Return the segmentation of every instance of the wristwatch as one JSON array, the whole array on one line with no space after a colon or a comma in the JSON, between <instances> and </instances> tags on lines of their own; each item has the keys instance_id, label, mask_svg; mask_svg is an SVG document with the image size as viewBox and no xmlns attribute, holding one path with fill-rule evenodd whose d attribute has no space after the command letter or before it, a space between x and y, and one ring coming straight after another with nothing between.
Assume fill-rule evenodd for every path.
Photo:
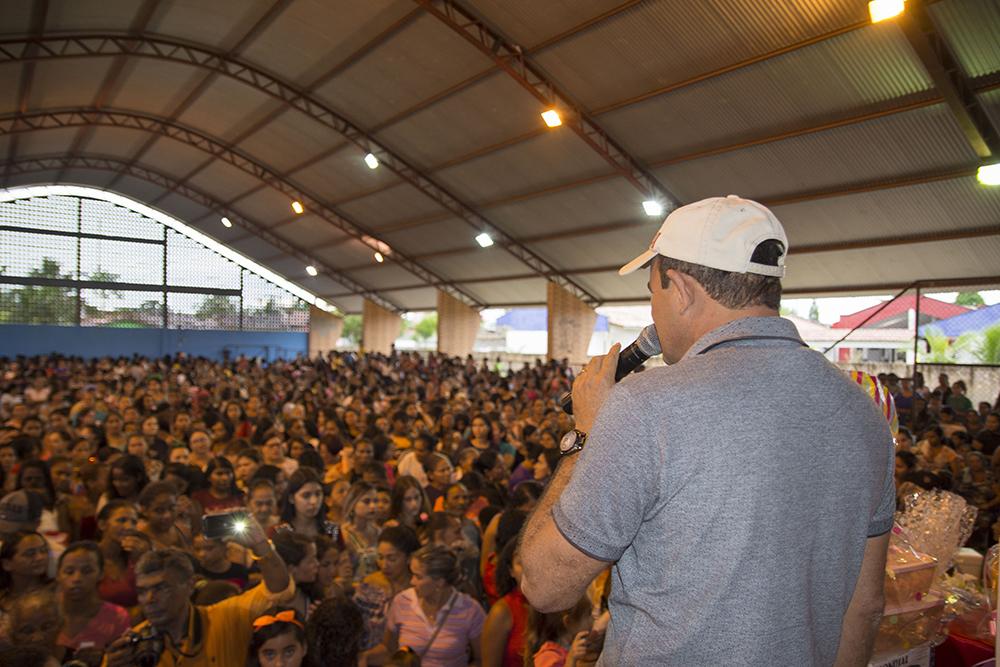
<instances>
[{"instance_id":1,"label":"wristwatch","mask_svg":"<svg viewBox=\"0 0 1000 667\"><path fill-rule=\"evenodd\" d=\"M583 447L587 437L586 433L577 429L573 429L565 434L560 441L559 449L562 456L566 456L574 453L580 451Z\"/></svg>"}]
</instances>

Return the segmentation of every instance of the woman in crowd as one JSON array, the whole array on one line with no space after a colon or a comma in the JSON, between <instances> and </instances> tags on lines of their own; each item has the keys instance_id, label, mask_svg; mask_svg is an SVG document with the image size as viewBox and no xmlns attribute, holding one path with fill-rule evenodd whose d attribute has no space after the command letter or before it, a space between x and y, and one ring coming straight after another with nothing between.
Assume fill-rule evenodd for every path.
<instances>
[{"instance_id":1,"label":"woman in crowd","mask_svg":"<svg viewBox=\"0 0 1000 667\"><path fill-rule=\"evenodd\" d=\"M122 452L125 448L127 438L123 431L124 422L121 416L115 412L109 412L106 417L103 426L103 434L105 445Z\"/></svg>"},{"instance_id":2,"label":"woman in crowd","mask_svg":"<svg viewBox=\"0 0 1000 667\"><path fill-rule=\"evenodd\" d=\"M524 664L525 636L529 606L520 588L521 571L519 558L516 553L516 540L511 540L503 549L497 562L496 573L497 592L500 597L491 607L484 626L482 647L483 667L520 667Z\"/></svg>"},{"instance_id":3,"label":"woman in crowd","mask_svg":"<svg viewBox=\"0 0 1000 667\"><path fill-rule=\"evenodd\" d=\"M315 667L357 667L363 628L362 615L354 603L346 597L339 596L324 601L315 608L307 623L306 631L309 654L314 657Z\"/></svg>"},{"instance_id":4,"label":"woman in crowd","mask_svg":"<svg viewBox=\"0 0 1000 667\"><path fill-rule=\"evenodd\" d=\"M151 548L151 543L146 535L137 530L138 518L137 513L133 505L127 501L118 499L108 502L98 514L98 526L101 536L99 545L103 558L103 575L99 584L100 597L106 601L113 603L134 612L138 604L134 567L140 556Z\"/></svg>"},{"instance_id":5,"label":"woman in crowd","mask_svg":"<svg viewBox=\"0 0 1000 667\"><path fill-rule=\"evenodd\" d=\"M69 657L67 649L59 645L57 641L62 620L56 595L51 586L32 590L20 596L11 604L8 617L4 619L8 628L8 639L13 645L21 647L35 647L44 649L49 659L55 661L55 665L61 665L63 660ZM48 666L49 662L37 663Z\"/></svg>"},{"instance_id":6,"label":"woman in crowd","mask_svg":"<svg viewBox=\"0 0 1000 667\"><path fill-rule=\"evenodd\" d=\"M343 509L344 504L351 486L350 482L346 478L338 477L329 483L329 487L330 491L326 501L327 507L327 519L336 525L340 525L344 522Z\"/></svg>"},{"instance_id":7,"label":"woman in crowd","mask_svg":"<svg viewBox=\"0 0 1000 667\"><path fill-rule=\"evenodd\" d=\"M382 647L386 656L394 654L399 647L406 646L418 654L424 667L463 667L469 663L468 655L471 650L473 664L480 664L480 643L485 617L480 604L456 588L460 577L458 560L452 550L436 545L429 545L418 550L411 559L412 586L395 597L389 607L386 634ZM427 619L432 619L433 626L428 624Z\"/></svg>"},{"instance_id":8,"label":"woman in crowd","mask_svg":"<svg viewBox=\"0 0 1000 667\"><path fill-rule=\"evenodd\" d=\"M281 502L281 516L282 524L276 530L286 526L296 533L311 539L324 535L336 539L339 534L339 527L325 518L323 510L324 506L324 494L320 475L312 468L300 468L289 477L287 488Z\"/></svg>"},{"instance_id":9,"label":"woman in crowd","mask_svg":"<svg viewBox=\"0 0 1000 667\"><path fill-rule=\"evenodd\" d=\"M344 505L345 524L341 527L344 543L350 552L354 566L355 581L360 581L377 570L377 553L376 548L380 527L375 521L377 497L377 489L374 485L360 481L352 485Z\"/></svg>"},{"instance_id":10,"label":"woman in crowd","mask_svg":"<svg viewBox=\"0 0 1000 667\"><path fill-rule=\"evenodd\" d=\"M38 530L44 534L50 535L59 534L59 538L64 545L66 534L63 529L69 529L66 525L61 526L56 511L55 503L57 498L55 487L51 477L49 465L45 461L35 460L30 460L22 463L18 471L17 480L17 488L36 493L43 500L43 508Z\"/></svg>"},{"instance_id":11,"label":"woman in crowd","mask_svg":"<svg viewBox=\"0 0 1000 667\"><path fill-rule=\"evenodd\" d=\"M49 569L49 550L47 542L41 534L33 531L20 531L7 536L0 545L0 616L8 613L14 601L30 592L46 587L50 582L48 575Z\"/></svg>"},{"instance_id":12,"label":"woman in crowd","mask_svg":"<svg viewBox=\"0 0 1000 667\"><path fill-rule=\"evenodd\" d=\"M125 454L115 460L111 465L109 482L107 490L98 505L98 511L102 510L106 503L112 500L124 500L133 504L137 502L139 494L149 482L143 461L134 456Z\"/></svg>"},{"instance_id":13,"label":"woman in crowd","mask_svg":"<svg viewBox=\"0 0 1000 667\"><path fill-rule=\"evenodd\" d=\"M416 534L408 528L400 526L383 529L378 540L378 570L365 578L355 592L354 599L365 619L365 635L362 641L362 650L369 651L375 648L384 638L386 613L389 602L399 593L410 586L411 574L409 567L409 559L421 546Z\"/></svg>"},{"instance_id":14,"label":"woman in crowd","mask_svg":"<svg viewBox=\"0 0 1000 667\"><path fill-rule=\"evenodd\" d=\"M397 525L405 526L414 531L419 531L425 522L429 519L431 512L430 502L417 479L410 476L402 476L397 479L392 491L390 499L389 520L384 525L388 526Z\"/></svg>"},{"instance_id":15,"label":"woman in crowd","mask_svg":"<svg viewBox=\"0 0 1000 667\"><path fill-rule=\"evenodd\" d=\"M321 592L317 590L317 579L319 564L315 542L303 536L287 530L278 530L272 541L275 549L287 566L290 575L294 581L296 590L294 600L288 605L302 618L307 618L314 604L321 599Z\"/></svg>"},{"instance_id":16,"label":"woman in crowd","mask_svg":"<svg viewBox=\"0 0 1000 667\"><path fill-rule=\"evenodd\" d=\"M247 667L301 667L307 664L307 648L304 619L291 609L283 609L258 617L253 622L253 633L248 653Z\"/></svg>"},{"instance_id":17,"label":"woman in crowd","mask_svg":"<svg viewBox=\"0 0 1000 667\"><path fill-rule=\"evenodd\" d=\"M429 454L425 467L428 471L428 475L429 483L425 490L429 501L432 507L433 507L438 499L443 496L447 487L452 481L454 471L454 467L448 457L439 452L433 452Z\"/></svg>"},{"instance_id":18,"label":"woman in crowd","mask_svg":"<svg viewBox=\"0 0 1000 667\"><path fill-rule=\"evenodd\" d=\"M317 575L317 584L322 587L322 599L328 599L337 595L347 595L352 591L353 581L353 568L349 552L334 540L326 536L320 535L316 540L317 556L319 563Z\"/></svg>"},{"instance_id":19,"label":"woman in crowd","mask_svg":"<svg viewBox=\"0 0 1000 667\"><path fill-rule=\"evenodd\" d=\"M233 465L229 460L223 457L215 457L210 460L205 468L205 472L208 482L208 488L193 492L191 496L192 500L200 504L205 513L219 513L242 508L245 504L245 499L236 485Z\"/></svg>"},{"instance_id":20,"label":"woman in crowd","mask_svg":"<svg viewBox=\"0 0 1000 667\"><path fill-rule=\"evenodd\" d=\"M99 546L93 541L71 543L59 558L56 582L63 622L58 639L58 644L75 652L87 648L101 651L130 627L130 616L124 608L101 599L98 590L98 584L103 574L104 559Z\"/></svg>"},{"instance_id":21,"label":"woman in crowd","mask_svg":"<svg viewBox=\"0 0 1000 667\"><path fill-rule=\"evenodd\" d=\"M206 430L200 429L194 429L188 438L189 457L188 464L201 470L207 474L207 467L213 459L212 443L211 436Z\"/></svg>"},{"instance_id":22,"label":"woman in crowd","mask_svg":"<svg viewBox=\"0 0 1000 667\"><path fill-rule=\"evenodd\" d=\"M174 547L190 551L191 545L190 534L180 528L177 519L177 508L178 496L175 485L167 480L148 484L139 495L138 502L142 519L139 526L141 531L148 536L154 549Z\"/></svg>"},{"instance_id":23,"label":"woman in crowd","mask_svg":"<svg viewBox=\"0 0 1000 667\"><path fill-rule=\"evenodd\" d=\"M225 581L233 584L237 591L241 591L247 587L249 580L249 571L247 567L241 564L232 562L228 559L226 543L221 539L213 539L201 534L195 537L192 553L198 561L194 571L202 578L212 581Z\"/></svg>"},{"instance_id":24,"label":"woman in crowd","mask_svg":"<svg viewBox=\"0 0 1000 667\"><path fill-rule=\"evenodd\" d=\"M251 447L248 447L241 450L237 455L234 467L236 482L241 491L247 492L249 483L260 466L262 459L259 451Z\"/></svg>"}]
</instances>

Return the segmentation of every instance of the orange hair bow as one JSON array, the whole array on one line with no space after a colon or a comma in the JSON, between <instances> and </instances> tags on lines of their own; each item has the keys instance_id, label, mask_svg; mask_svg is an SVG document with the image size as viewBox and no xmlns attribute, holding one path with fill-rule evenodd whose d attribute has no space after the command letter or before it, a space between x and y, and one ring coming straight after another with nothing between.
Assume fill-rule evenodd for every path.
<instances>
[{"instance_id":1,"label":"orange hair bow","mask_svg":"<svg viewBox=\"0 0 1000 667\"><path fill-rule=\"evenodd\" d=\"M299 627L304 629L303 625L299 620L295 618L295 612L292 610L286 610L273 615L263 615L254 620L253 625L253 629L255 632L276 622L282 622L291 623Z\"/></svg>"}]
</instances>

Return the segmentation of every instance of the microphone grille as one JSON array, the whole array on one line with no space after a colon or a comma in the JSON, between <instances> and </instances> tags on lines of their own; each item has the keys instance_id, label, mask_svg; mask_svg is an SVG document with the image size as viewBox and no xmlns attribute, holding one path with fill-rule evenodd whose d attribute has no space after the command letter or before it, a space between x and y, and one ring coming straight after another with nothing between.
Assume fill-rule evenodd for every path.
<instances>
[{"instance_id":1,"label":"microphone grille","mask_svg":"<svg viewBox=\"0 0 1000 667\"><path fill-rule=\"evenodd\" d=\"M650 324L642 330L636 340L636 345L642 352L650 357L661 353L661 348L659 339L654 324Z\"/></svg>"}]
</instances>

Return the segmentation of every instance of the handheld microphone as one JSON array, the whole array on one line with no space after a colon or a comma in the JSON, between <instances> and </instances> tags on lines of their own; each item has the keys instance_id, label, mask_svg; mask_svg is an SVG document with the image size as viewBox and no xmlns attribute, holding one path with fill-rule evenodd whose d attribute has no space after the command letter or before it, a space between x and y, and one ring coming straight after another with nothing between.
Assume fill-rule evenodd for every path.
<instances>
[{"instance_id":1,"label":"handheld microphone","mask_svg":"<svg viewBox=\"0 0 1000 667\"><path fill-rule=\"evenodd\" d=\"M615 383L619 382L623 378L652 356L661 353L661 347L654 324L650 324L642 330L636 340L620 353L615 375ZM562 408L567 414L573 414L572 397L571 392L567 391L558 399Z\"/></svg>"}]
</instances>

